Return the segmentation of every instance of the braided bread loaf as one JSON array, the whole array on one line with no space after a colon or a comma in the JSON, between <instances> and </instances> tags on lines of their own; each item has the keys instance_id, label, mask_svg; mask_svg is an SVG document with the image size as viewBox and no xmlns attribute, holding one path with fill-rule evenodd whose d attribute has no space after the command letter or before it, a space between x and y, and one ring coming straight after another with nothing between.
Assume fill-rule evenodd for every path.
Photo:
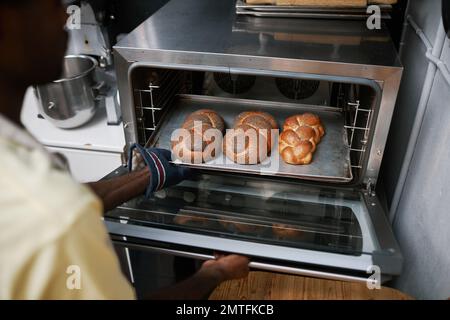
<instances>
[{"instance_id":1,"label":"braided bread loaf","mask_svg":"<svg viewBox=\"0 0 450 320\"><path fill-rule=\"evenodd\" d=\"M215 129L219 131L221 137L222 137L225 129L225 125L223 120L214 110L202 109L190 114L185 120L181 128L188 131L188 135L186 136L181 135L178 140L172 141L172 151L175 157L185 162L192 163L200 163L209 161L213 159L218 155L215 147L208 151L208 146L214 142L221 146L222 141L215 141L215 139L209 135L205 135L205 132L210 129Z\"/></svg>"},{"instance_id":2,"label":"braided bread loaf","mask_svg":"<svg viewBox=\"0 0 450 320\"><path fill-rule=\"evenodd\" d=\"M310 113L304 113L306 114L292 116L285 120L283 127L283 131L280 136L279 141L279 152L284 161L289 164L300 165L306 165L312 163L313 154L315 151L318 144L325 133L323 126L318 116Z\"/></svg>"},{"instance_id":3,"label":"braided bread loaf","mask_svg":"<svg viewBox=\"0 0 450 320\"><path fill-rule=\"evenodd\" d=\"M282 130L288 130L290 129L296 131L301 127L310 127L314 130L315 134L314 139L315 143L318 144L325 133L323 126L320 119L317 115L309 113L304 113L306 114L296 115L292 116L286 119Z\"/></svg>"},{"instance_id":4,"label":"braided bread loaf","mask_svg":"<svg viewBox=\"0 0 450 320\"><path fill-rule=\"evenodd\" d=\"M269 114L265 112L253 111L255 112L244 112L238 115L234 124L234 129L228 130L224 140L224 151L227 157L233 161L240 164L256 164L265 160L271 152L272 147L271 130L274 129L278 129L278 125L275 119Z\"/></svg>"}]
</instances>

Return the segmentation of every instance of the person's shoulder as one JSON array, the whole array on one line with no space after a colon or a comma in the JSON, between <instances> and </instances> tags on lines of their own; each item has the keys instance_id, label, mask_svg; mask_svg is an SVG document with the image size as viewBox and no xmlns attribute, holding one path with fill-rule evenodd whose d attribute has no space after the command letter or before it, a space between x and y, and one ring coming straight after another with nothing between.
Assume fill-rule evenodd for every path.
<instances>
[{"instance_id":1,"label":"person's shoulder","mask_svg":"<svg viewBox=\"0 0 450 320\"><path fill-rule=\"evenodd\" d=\"M41 150L29 148L7 141L0 139L0 190L0 205L2 209L2 215L0 215L0 225L2 229L15 224L16 230L29 231L33 228L35 232L43 232L58 233L68 229L81 214L93 214L99 217L102 211L101 204L95 195L86 187L74 181L72 177L66 172L54 167L47 154Z\"/></svg>"}]
</instances>

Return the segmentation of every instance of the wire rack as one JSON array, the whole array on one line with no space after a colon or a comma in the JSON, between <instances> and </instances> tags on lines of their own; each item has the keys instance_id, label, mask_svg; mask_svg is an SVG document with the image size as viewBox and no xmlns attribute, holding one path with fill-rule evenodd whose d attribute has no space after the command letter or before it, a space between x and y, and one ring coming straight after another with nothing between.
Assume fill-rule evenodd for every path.
<instances>
[{"instance_id":1,"label":"wire rack","mask_svg":"<svg viewBox=\"0 0 450 320\"><path fill-rule=\"evenodd\" d=\"M182 92L185 85L185 74L181 72L165 70L160 72L153 72L152 75L146 83L144 88L134 89L134 101L139 143L144 145L155 131L162 116L168 105L170 105L177 94Z\"/></svg>"},{"instance_id":2,"label":"wire rack","mask_svg":"<svg viewBox=\"0 0 450 320\"><path fill-rule=\"evenodd\" d=\"M344 127L348 130L348 134L349 140L348 146L351 152L352 168L361 169L363 168L363 163L369 137L371 125L372 118L372 114L373 110L361 108L360 101L358 100L355 102L348 102L347 105L346 111L351 115L350 119Z\"/></svg>"}]
</instances>

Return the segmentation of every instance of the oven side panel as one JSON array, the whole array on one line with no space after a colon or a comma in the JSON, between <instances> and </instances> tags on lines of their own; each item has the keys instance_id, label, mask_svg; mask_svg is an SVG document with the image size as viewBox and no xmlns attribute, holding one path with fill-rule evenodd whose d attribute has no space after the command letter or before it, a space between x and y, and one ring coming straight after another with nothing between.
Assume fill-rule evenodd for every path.
<instances>
[{"instance_id":1,"label":"oven side panel","mask_svg":"<svg viewBox=\"0 0 450 320\"><path fill-rule=\"evenodd\" d=\"M122 114L123 122L123 126L125 137L125 148L124 152L129 149L129 148L133 143L137 142L137 133L135 109L133 103L133 99L132 92L131 83L128 76L129 70L133 62L128 60L119 53L120 52L114 51L115 65L117 77L117 83L119 92L120 102L120 106Z\"/></svg>"},{"instance_id":2,"label":"oven side panel","mask_svg":"<svg viewBox=\"0 0 450 320\"><path fill-rule=\"evenodd\" d=\"M399 69L394 71L386 78L381 82L382 90L382 96L375 127L374 136L371 147L369 151L369 156L367 164L367 169L365 179L365 185L369 187L367 192L373 192L375 189L380 171L381 165L385 150L387 140L394 110L401 81L403 69Z\"/></svg>"}]
</instances>

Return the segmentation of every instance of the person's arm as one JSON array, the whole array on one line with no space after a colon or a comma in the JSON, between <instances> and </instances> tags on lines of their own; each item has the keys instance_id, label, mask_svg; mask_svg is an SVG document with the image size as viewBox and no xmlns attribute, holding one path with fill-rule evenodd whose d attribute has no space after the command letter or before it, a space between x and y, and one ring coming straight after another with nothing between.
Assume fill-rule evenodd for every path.
<instances>
[{"instance_id":1,"label":"person's arm","mask_svg":"<svg viewBox=\"0 0 450 320\"><path fill-rule=\"evenodd\" d=\"M236 255L230 255L228 256L222 256L215 260L210 260L205 262L197 273L184 281L167 288L162 289L149 296L148 299L157 300L193 300L206 299L217 286L224 281L246 277L249 271L249 259L245 257Z\"/></svg>"},{"instance_id":2,"label":"person's arm","mask_svg":"<svg viewBox=\"0 0 450 320\"><path fill-rule=\"evenodd\" d=\"M102 200L105 212L114 208L123 203L144 193L149 183L150 177L150 173L147 167L146 168L119 177L87 184L96 195Z\"/></svg>"},{"instance_id":3,"label":"person's arm","mask_svg":"<svg viewBox=\"0 0 450 320\"><path fill-rule=\"evenodd\" d=\"M178 183L190 176L190 169L185 167L180 167L170 163L171 156L171 152L168 150L153 148L145 148L136 144L131 147L129 157L132 159L128 165L133 171L126 175L108 180L91 183L87 184L103 202L105 212L137 196L144 194L148 197L151 193ZM144 169L135 170L142 164Z\"/></svg>"}]
</instances>

